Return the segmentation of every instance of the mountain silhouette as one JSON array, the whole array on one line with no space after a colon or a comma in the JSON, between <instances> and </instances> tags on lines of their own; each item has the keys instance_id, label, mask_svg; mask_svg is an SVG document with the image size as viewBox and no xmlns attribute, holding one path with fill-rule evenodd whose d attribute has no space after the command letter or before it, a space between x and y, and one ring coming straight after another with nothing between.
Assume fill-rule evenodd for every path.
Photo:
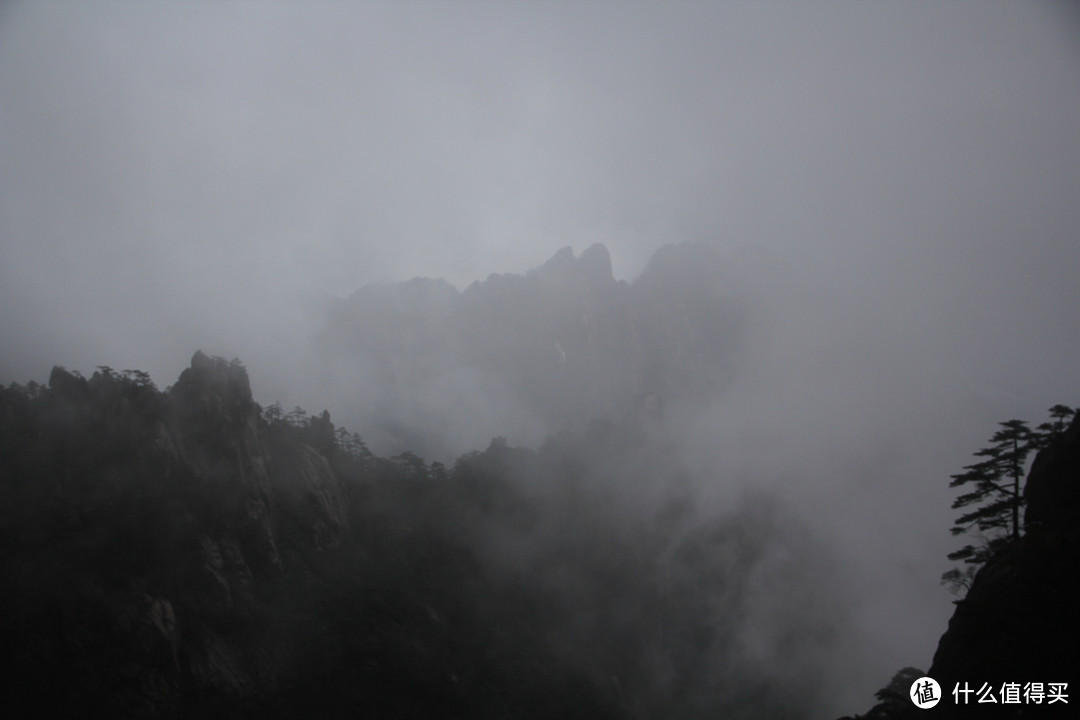
<instances>
[{"instance_id":1,"label":"mountain silhouette","mask_svg":"<svg viewBox=\"0 0 1080 720\"><path fill-rule=\"evenodd\" d=\"M457 454L497 434L534 445L553 432L579 430L593 419L617 420L652 396L669 407L712 397L728 383L743 324L743 309L724 285L720 255L707 246L686 243L661 248L640 276L631 283L614 279L609 251L597 243L576 256L567 246L542 265L524 274L494 274L459 292L444 281L420 278L397 284L365 287L330 309L317 349L334 387L356 388L356 399L343 411L351 424L362 428L371 445L392 453L407 448L434 456Z\"/></svg>"}]
</instances>

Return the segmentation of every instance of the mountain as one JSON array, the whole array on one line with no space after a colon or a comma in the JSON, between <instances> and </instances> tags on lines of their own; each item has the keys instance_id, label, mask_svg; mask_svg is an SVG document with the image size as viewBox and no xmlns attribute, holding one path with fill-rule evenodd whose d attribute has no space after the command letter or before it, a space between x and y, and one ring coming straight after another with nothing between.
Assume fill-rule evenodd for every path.
<instances>
[{"instance_id":1,"label":"mountain","mask_svg":"<svg viewBox=\"0 0 1080 720\"><path fill-rule=\"evenodd\" d=\"M567 246L540 267L521 275L496 273L460 292L442 280L418 279L394 285L368 286L331 308L317 348L331 387L355 389L354 401L343 410L350 423L361 428L373 446L392 453L407 448L436 456L453 456L497 434L534 445L553 432L580 429L593 418L619 419L644 403L672 406L714 396L727 382L740 339L744 312L722 284L724 273L719 255L707 246L688 243L663 247L633 283L614 279L609 253L602 244L592 245L577 257Z\"/></svg>"},{"instance_id":2,"label":"mountain","mask_svg":"<svg viewBox=\"0 0 1080 720\"><path fill-rule=\"evenodd\" d=\"M245 717L516 718L802 718L826 698L820 653L831 647L842 608L827 555L781 505L766 495L749 495L717 514L700 514L694 488L669 441L641 414L590 423L581 433L559 433L533 451L497 439L446 467L410 453L380 458L328 416L257 405L244 366L198 352L173 386L160 392L145 373L100 368L89 378L55 367L47 385L0 387L0 642L16 664L5 671L4 711L15 717L81 715L127 718Z\"/></svg>"}]
</instances>

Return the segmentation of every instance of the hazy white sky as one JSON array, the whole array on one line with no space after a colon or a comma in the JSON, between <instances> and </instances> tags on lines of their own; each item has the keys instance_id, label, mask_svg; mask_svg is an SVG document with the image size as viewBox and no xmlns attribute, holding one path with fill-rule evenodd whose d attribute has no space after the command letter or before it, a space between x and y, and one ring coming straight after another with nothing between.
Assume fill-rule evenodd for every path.
<instances>
[{"instance_id":1,"label":"hazy white sky","mask_svg":"<svg viewBox=\"0 0 1080 720\"><path fill-rule=\"evenodd\" d=\"M149 367L165 383L197 344L248 357L297 298L348 294L363 283L442 275L460 287L492 272L524 272L564 245L608 244L618 277L633 277L660 244L692 238L730 249L756 245L808 264L854 293L894 293L902 302L948 304L957 322L993 319L1016 331L1026 323L1053 324L1066 349L1076 339L1080 164L1080 25L1064 4L1016 2L876 3L719 2L715 3L246 3L14 2L0 8L0 324L5 379L40 377L54 361L88 369L101 360Z\"/></svg>"},{"instance_id":2,"label":"hazy white sky","mask_svg":"<svg viewBox=\"0 0 1080 720\"><path fill-rule=\"evenodd\" d=\"M788 448L787 452L739 456L759 472L782 475L811 457L852 500L837 524L851 548L878 552L915 526L918 546L897 551L907 570L885 565L880 596L895 600L869 608L865 623L896 627L893 641L910 644L904 662L927 662L947 609L936 588L949 516L944 482L1001 418L1036 418L1053 402L1080 404L1080 17L1072 4L1043 2L766 2L532 2L8 2L0 15L0 381L45 380L53 363L91 372L97 364L148 369L161 386L173 382L196 348L246 361L259 402L278 400L289 386L274 360L303 342L304 314L325 295L346 296L363 284L440 275L460 288L493 272L524 272L566 245L607 244L618 278L633 278L661 244L691 239L713 244L742 264L764 256L771 270L741 276L776 320L757 345L758 361L700 442L715 443L718 429L733 447ZM889 624L903 609L928 621L918 628ZM856 477L869 463L890 469L882 479ZM805 501L825 508L831 495L813 492ZM899 592L918 583L919 605ZM928 514L901 512L924 502Z\"/></svg>"}]
</instances>

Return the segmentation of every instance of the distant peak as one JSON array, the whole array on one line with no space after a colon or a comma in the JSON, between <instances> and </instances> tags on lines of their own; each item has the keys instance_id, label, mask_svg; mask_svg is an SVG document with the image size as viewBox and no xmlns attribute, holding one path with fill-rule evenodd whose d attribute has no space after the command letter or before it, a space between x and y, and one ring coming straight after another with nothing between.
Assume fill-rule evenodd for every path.
<instances>
[{"instance_id":1,"label":"distant peak","mask_svg":"<svg viewBox=\"0 0 1080 720\"><path fill-rule=\"evenodd\" d=\"M540 267L538 272L547 276L564 276L580 274L591 280L603 282L614 281L610 253L602 243L595 243L585 250L579 258L575 258L572 248L568 246L558 250L555 255Z\"/></svg>"},{"instance_id":2,"label":"distant peak","mask_svg":"<svg viewBox=\"0 0 1080 720\"><path fill-rule=\"evenodd\" d=\"M610 253L602 243L595 243L585 250L581 256L579 262L587 276L606 281L614 280Z\"/></svg>"},{"instance_id":3,"label":"distant peak","mask_svg":"<svg viewBox=\"0 0 1080 720\"><path fill-rule=\"evenodd\" d=\"M569 245L558 250L540 269L545 272L557 272L567 270L575 265L576 259L572 249Z\"/></svg>"}]
</instances>

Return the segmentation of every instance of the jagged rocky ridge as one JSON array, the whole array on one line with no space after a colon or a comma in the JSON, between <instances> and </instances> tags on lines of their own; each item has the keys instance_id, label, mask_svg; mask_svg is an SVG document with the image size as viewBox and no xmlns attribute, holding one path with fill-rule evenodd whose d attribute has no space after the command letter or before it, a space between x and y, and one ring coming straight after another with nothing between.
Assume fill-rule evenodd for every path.
<instances>
[{"instance_id":1,"label":"jagged rocky ridge","mask_svg":"<svg viewBox=\"0 0 1080 720\"><path fill-rule=\"evenodd\" d=\"M608 249L597 243L575 257L570 247L563 248L543 265L522 275L494 274L460 292L444 281L420 278L398 284L365 287L330 309L317 353L333 387L355 389L346 413L377 448L428 450L434 455L459 452L479 442L466 429L478 428L482 438L501 433L530 443L559 430L578 430L595 418L619 419L642 404L680 403L711 397L729 381L744 322L744 309L724 281L726 276L719 255L709 246L686 243L662 247L632 284L614 279Z\"/></svg>"},{"instance_id":2,"label":"jagged rocky ridge","mask_svg":"<svg viewBox=\"0 0 1080 720\"><path fill-rule=\"evenodd\" d=\"M536 452L494 441L486 451L469 453L448 468L407 453L389 459L372 456L360 440L335 428L327 414L281 418L254 403L244 367L198 353L173 387L160 393L143 373L100 370L87 380L57 367L46 388L32 384L0 390L0 611L3 646L19 662L4 680L14 690L5 707L15 715L99 714L117 718L258 717L510 718L805 717L824 692L818 653L832 641L831 628L840 612L829 589L830 568L807 534L766 497L750 498L720 517L699 517L684 473L642 414L552 439ZM630 490L645 478L673 491L644 501Z\"/></svg>"},{"instance_id":3,"label":"jagged rocky ridge","mask_svg":"<svg viewBox=\"0 0 1080 720\"><path fill-rule=\"evenodd\" d=\"M909 671L891 692L884 692L883 702L861 718L880 720L920 717L923 712L942 718L1008 717L1013 718L1070 718L1080 686L1080 654L1076 651L1080 636L1080 416L1061 436L1037 454L1025 484L1025 531L1021 538L1000 550L977 573L964 599L959 600L926 674L938 681L946 698L931 710L918 710L906 695L914 678ZM1043 702L1001 703L1000 690L1004 683L1029 683L1067 683L1068 704ZM968 703L956 703L951 691L959 684L976 692L988 682L998 703L978 703L976 694L968 695Z\"/></svg>"}]
</instances>

